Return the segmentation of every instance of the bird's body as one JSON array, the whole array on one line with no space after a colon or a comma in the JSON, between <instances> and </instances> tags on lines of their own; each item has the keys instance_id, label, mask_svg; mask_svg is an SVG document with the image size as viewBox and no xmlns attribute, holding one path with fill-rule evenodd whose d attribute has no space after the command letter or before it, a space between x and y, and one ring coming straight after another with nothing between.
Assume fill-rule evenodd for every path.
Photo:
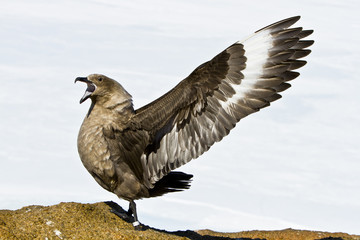
<instances>
[{"instance_id":1,"label":"bird's body","mask_svg":"<svg viewBox=\"0 0 360 240\"><path fill-rule=\"evenodd\" d=\"M313 32L299 28L288 28L300 18L294 17L272 24L256 32L244 41L235 43L209 61L201 65L175 87L163 96L142 108L134 110L131 96L118 82L100 74L93 74L85 78L79 78L75 80L87 83L88 87L80 103L91 97L92 103L81 127L78 137L78 149L81 160L88 171L103 188L130 202L130 209L137 222L135 199L159 196L168 192L180 191L189 188L192 175L171 171L199 156L229 133L240 119L269 105L281 97L278 93L291 86L287 82L297 77L298 73L291 70L302 67L306 62L298 59L304 57L310 53L306 48L314 43L310 40L300 40Z\"/></svg>"},{"instance_id":2,"label":"bird's body","mask_svg":"<svg viewBox=\"0 0 360 240\"><path fill-rule=\"evenodd\" d=\"M135 175L128 165L119 159L121 153L117 152L121 149L112 146L113 139L111 135L113 130L123 131L126 125L132 117L133 111L132 106L122 109L123 106L119 106L118 112L115 108L109 108L96 104L91 111L91 114L85 118L78 135L78 146L80 157L83 161L84 166L88 169L90 173L101 186L107 190L113 192L123 199L130 200L148 196L147 189L142 186L135 176ZM82 143L88 143L85 145Z\"/></svg>"}]
</instances>

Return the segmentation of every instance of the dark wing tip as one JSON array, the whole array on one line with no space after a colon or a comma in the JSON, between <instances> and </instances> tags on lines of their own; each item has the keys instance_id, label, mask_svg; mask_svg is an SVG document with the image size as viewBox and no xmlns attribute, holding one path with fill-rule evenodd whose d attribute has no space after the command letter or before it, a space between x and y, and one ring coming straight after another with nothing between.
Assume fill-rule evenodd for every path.
<instances>
[{"instance_id":1,"label":"dark wing tip","mask_svg":"<svg viewBox=\"0 0 360 240\"><path fill-rule=\"evenodd\" d=\"M315 31L313 30L304 30L299 34L298 35L299 39L305 38L306 37L310 35Z\"/></svg>"},{"instance_id":2,"label":"dark wing tip","mask_svg":"<svg viewBox=\"0 0 360 240\"><path fill-rule=\"evenodd\" d=\"M295 16L293 17L287 18L269 25L256 31L255 33L259 32L266 29L283 29L287 28L297 22L301 17L299 16Z\"/></svg>"}]
</instances>

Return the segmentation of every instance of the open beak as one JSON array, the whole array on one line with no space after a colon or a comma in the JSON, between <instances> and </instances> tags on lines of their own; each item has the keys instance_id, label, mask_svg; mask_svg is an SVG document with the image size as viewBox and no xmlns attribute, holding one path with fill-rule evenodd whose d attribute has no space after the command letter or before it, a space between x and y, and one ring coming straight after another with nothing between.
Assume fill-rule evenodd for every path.
<instances>
[{"instance_id":1,"label":"open beak","mask_svg":"<svg viewBox=\"0 0 360 240\"><path fill-rule=\"evenodd\" d=\"M96 85L85 77L77 77L75 80L75 84L78 81L83 82L87 84L87 88L84 95L83 96L80 100L80 104L84 102L84 101L88 99L95 90L96 89Z\"/></svg>"}]
</instances>

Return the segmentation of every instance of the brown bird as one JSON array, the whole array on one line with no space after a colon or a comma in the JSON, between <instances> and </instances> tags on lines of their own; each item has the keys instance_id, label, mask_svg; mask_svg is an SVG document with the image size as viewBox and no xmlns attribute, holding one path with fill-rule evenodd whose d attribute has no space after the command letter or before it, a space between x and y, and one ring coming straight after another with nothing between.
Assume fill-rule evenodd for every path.
<instances>
[{"instance_id":1,"label":"brown bird","mask_svg":"<svg viewBox=\"0 0 360 240\"><path fill-rule=\"evenodd\" d=\"M131 95L116 81L103 75L97 74L76 78L75 82L82 81L88 85L80 104L90 97L91 105L80 129L78 137L78 149L81 160L88 171L103 188L130 202L128 215L134 217L133 225L137 228L139 224L134 200L159 196L169 192L175 192L189 188L192 175L171 171L198 157L229 133L240 119L265 107L282 96L278 94L290 87L289 81L299 76L298 72L292 71L305 65L307 61L297 60L308 55L311 51L306 49L315 42L311 40L302 40L314 31L300 28L288 28L299 20L298 16L277 22L257 31L243 41L239 41L227 48L212 59L196 68L191 74L166 94L145 106L134 111Z\"/></svg>"}]
</instances>

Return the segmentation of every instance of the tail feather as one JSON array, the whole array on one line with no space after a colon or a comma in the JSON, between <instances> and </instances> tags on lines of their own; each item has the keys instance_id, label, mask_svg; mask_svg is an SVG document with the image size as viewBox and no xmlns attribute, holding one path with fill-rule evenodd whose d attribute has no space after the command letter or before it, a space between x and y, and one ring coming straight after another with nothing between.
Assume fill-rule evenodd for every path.
<instances>
[{"instance_id":1,"label":"tail feather","mask_svg":"<svg viewBox=\"0 0 360 240\"><path fill-rule=\"evenodd\" d=\"M191 179L194 175L184 173L182 172L172 171L157 182L153 188L149 190L150 196L151 197L156 197L171 192L176 192L185 190L190 188Z\"/></svg>"}]
</instances>

